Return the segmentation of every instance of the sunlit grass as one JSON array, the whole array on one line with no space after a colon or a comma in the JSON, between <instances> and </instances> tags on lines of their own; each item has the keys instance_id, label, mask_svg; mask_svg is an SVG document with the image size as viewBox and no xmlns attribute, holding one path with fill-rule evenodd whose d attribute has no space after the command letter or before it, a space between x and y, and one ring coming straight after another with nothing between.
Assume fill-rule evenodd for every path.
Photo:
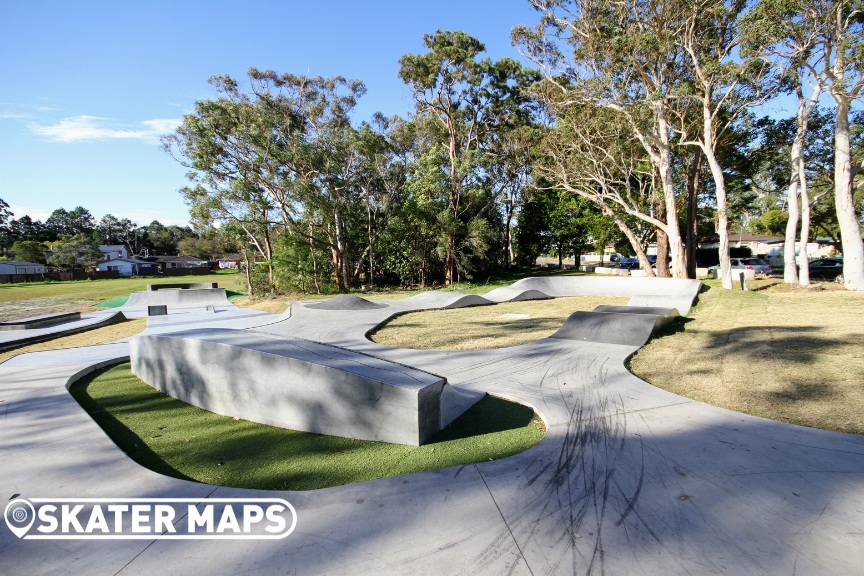
<instances>
[{"instance_id":1,"label":"sunlit grass","mask_svg":"<svg viewBox=\"0 0 864 576\"><path fill-rule=\"evenodd\" d=\"M123 450L138 463L162 474L217 485L247 488L282 490L307 490L503 458L523 451L539 442L546 432L542 420L528 407L493 397L487 397L424 445L419 447L356 440L288 430L214 414L161 394L133 375L127 362L88 376L71 387L72 394L117 444Z\"/></svg>"}]
</instances>

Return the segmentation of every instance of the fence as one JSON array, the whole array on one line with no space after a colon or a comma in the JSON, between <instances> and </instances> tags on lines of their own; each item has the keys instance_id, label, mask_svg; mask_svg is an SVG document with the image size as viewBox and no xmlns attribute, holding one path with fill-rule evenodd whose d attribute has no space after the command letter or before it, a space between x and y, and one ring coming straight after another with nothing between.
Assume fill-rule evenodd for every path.
<instances>
[{"instance_id":1,"label":"fence","mask_svg":"<svg viewBox=\"0 0 864 576\"><path fill-rule=\"evenodd\" d=\"M121 277L119 271L77 271L73 272L47 272L43 274L22 274L0 275L0 284L35 282L40 282L48 280L61 281L96 279L113 279Z\"/></svg>"},{"instance_id":2,"label":"fence","mask_svg":"<svg viewBox=\"0 0 864 576\"><path fill-rule=\"evenodd\" d=\"M177 267L179 268L164 268L161 273L162 276L175 276L198 275L205 275L210 273L210 269L207 265L202 267L186 268Z\"/></svg>"}]
</instances>

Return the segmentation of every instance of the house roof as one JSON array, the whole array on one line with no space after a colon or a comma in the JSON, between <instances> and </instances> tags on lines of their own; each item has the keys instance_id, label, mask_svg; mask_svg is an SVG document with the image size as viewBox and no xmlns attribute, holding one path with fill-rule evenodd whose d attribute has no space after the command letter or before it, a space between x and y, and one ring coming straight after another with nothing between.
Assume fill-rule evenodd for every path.
<instances>
[{"instance_id":1,"label":"house roof","mask_svg":"<svg viewBox=\"0 0 864 576\"><path fill-rule=\"evenodd\" d=\"M137 264L150 265L153 263L142 260L131 258L112 258L112 259L101 262L98 264L104 264L112 262L124 262Z\"/></svg>"},{"instance_id":2,"label":"house roof","mask_svg":"<svg viewBox=\"0 0 864 576\"><path fill-rule=\"evenodd\" d=\"M161 262L205 262L208 260L204 259L190 256L178 256L158 255L149 257L148 260L152 261Z\"/></svg>"},{"instance_id":3,"label":"house roof","mask_svg":"<svg viewBox=\"0 0 864 576\"><path fill-rule=\"evenodd\" d=\"M14 265L33 266L46 266L43 264L36 263L25 261L18 261L11 260L7 261L0 261L0 264Z\"/></svg>"},{"instance_id":4,"label":"house roof","mask_svg":"<svg viewBox=\"0 0 864 576\"><path fill-rule=\"evenodd\" d=\"M783 240L783 238L779 237L753 233L729 233L729 242L761 242L766 243L778 240Z\"/></svg>"},{"instance_id":5,"label":"house roof","mask_svg":"<svg viewBox=\"0 0 864 576\"><path fill-rule=\"evenodd\" d=\"M125 245L99 245L98 247L100 251L105 252L121 251L125 249Z\"/></svg>"}]
</instances>

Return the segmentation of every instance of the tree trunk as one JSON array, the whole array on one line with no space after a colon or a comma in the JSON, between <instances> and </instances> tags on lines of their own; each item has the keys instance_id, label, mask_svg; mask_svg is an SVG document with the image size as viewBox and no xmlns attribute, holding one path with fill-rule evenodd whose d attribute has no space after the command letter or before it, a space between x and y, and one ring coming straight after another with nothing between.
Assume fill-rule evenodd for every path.
<instances>
[{"instance_id":1,"label":"tree trunk","mask_svg":"<svg viewBox=\"0 0 864 576\"><path fill-rule=\"evenodd\" d=\"M848 116L849 112L849 101L835 94L836 109L835 132L835 168L834 172L836 213L840 227L843 252L843 274L845 287L849 290L864 291L864 247L859 222L854 205L853 197L849 126Z\"/></svg>"},{"instance_id":2,"label":"tree trunk","mask_svg":"<svg viewBox=\"0 0 864 576\"><path fill-rule=\"evenodd\" d=\"M666 232L672 257L672 272L674 278L686 278L686 269L684 251L677 214L677 204L671 172L671 154L668 135L669 127L665 117L660 113L658 121L661 142L658 166L665 202L667 218Z\"/></svg>"},{"instance_id":3,"label":"tree trunk","mask_svg":"<svg viewBox=\"0 0 864 576\"><path fill-rule=\"evenodd\" d=\"M666 278L670 277L670 272L668 264L669 258L669 239L667 234L662 230L658 228L656 231L656 263L655 261L656 275L659 277ZM666 207L664 202L657 202L655 208L658 219L666 221L667 217Z\"/></svg>"},{"instance_id":4,"label":"tree trunk","mask_svg":"<svg viewBox=\"0 0 864 576\"><path fill-rule=\"evenodd\" d=\"M654 277L655 275L639 240L633 232L619 216L605 204L601 204L600 207L602 212L613 220L613 221L625 235L633 248L641 267L645 272L647 277ZM601 264L602 262L602 250L601 252Z\"/></svg>"},{"instance_id":5,"label":"tree trunk","mask_svg":"<svg viewBox=\"0 0 864 576\"><path fill-rule=\"evenodd\" d=\"M687 207L686 244L685 248L687 277L692 279L696 279L696 269L697 265L696 254L698 239L698 231L697 227L698 219L698 191L703 155L701 149L697 148L694 153L693 159L688 169L687 186Z\"/></svg>"},{"instance_id":6,"label":"tree trunk","mask_svg":"<svg viewBox=\"0 0 864 576\"><path fill-rule=\"evenodd\" d=\"M791 155L792 167L792 173L786 199L788 218L785 231L784 252L784 282L792 284L799 282L797 271L795 247L796 243L797 229L799 221L799 201L798 197L799 177L798 171L801 160L801 142L797 137L793 142Z\"/></svg>"},{"instance_id":7,"label":"tree trunk","mask_svg":"<svg viewBox=\"0 0 864 576\"><path fill-rule=\"evenodd\" d=\"M452 233L448 233L444 267L445 265L445 285L449 285L453 284L455 277L454 271L455 267L454 257L455 245L455 237Z\"/></svg>"}]
</instances>

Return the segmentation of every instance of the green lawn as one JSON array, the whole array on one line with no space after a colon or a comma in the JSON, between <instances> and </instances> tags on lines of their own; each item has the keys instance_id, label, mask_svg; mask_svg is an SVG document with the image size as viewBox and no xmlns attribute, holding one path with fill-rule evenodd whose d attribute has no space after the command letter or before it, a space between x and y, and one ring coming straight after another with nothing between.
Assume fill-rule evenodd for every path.
<instances>
[{"instance_id":1,"label":"green lawn","mask_svg":"<svg viewBox=\"0 0 864 576\"><path fill-rule=\"evenodd\" d=\"M13 284L0 284L0 303L24 300L47 299L58 299L70 301L89 301L100 302L115 298L127 296L132 292L146 290L148 284L207 282L219 282L219 287L237 291L246 291L245 280L241 274L231 271L206 275L167 277L143 277L97 280L91 280L56 282L51 281Z\"/></svg>"},{"instance_id":2,"label":"green lawn","mask_svg":"<svg viewBox=\"0 0 864 576\"><path fill-rule=\"evenodd\" d=\"M488 396L422 447L354 440L288 430L218 415L186 404L158 392L132 375L128 362L89 375L71 387L71 393L122 450L140 464L162 474L212 484L245 488L283 490L307 490L503 458L520 452L538 443L545 433L543 422L529 407Z\"/></svg>"}]
</instances>

